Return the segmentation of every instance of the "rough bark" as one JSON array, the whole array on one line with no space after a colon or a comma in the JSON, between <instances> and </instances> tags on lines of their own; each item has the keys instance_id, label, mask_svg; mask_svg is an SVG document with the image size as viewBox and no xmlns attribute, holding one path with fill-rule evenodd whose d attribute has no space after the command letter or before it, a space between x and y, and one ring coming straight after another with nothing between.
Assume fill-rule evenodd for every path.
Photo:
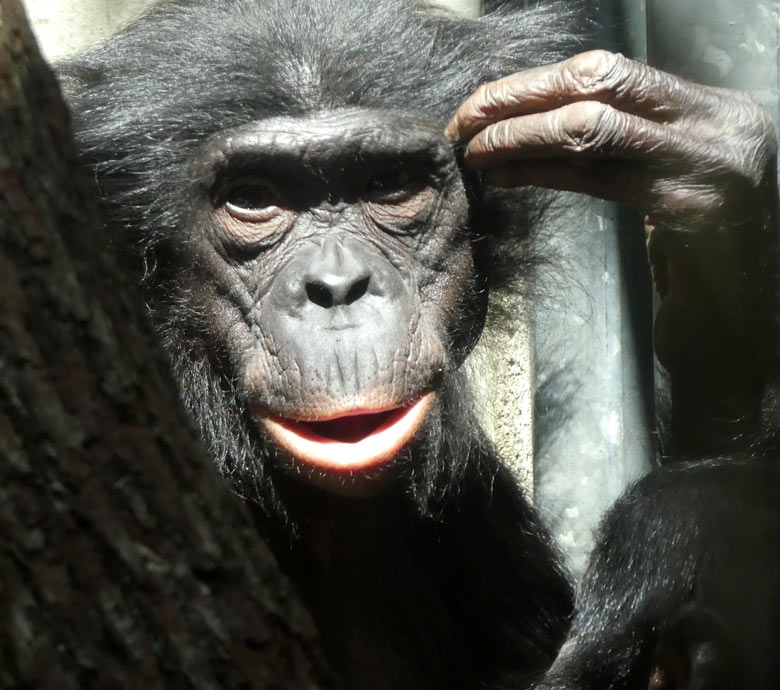
<instances>
[{"instance_id":1,"label":"rough bark","mask_svg":"<svg viewBox=\"0 0 780 690\"><path fill-rule=\"evenodd\" d=\"M178 403L165 363L153 344L134 288L124 283L98 226L90 193L75 165L67 115L52 75L40 57L17 0L0 0L0 538L0 689L169 688L316 688L330 685L309 618L287 586L267 548L259 541L246 511L213 470Z\"/></svg>"}]
</instances>

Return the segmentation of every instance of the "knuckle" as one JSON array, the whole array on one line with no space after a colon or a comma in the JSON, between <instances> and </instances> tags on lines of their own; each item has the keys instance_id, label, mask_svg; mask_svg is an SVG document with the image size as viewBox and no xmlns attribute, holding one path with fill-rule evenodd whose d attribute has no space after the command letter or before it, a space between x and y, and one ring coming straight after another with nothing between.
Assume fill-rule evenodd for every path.
<instances>
[{"instance_id":1,"label":"knuckle","mask_svg":"<svg viewBox=\"0 0 780 690\"><path fill-rule=\"evenodd\" d=\"M485 133L485 152L495 152L504 149L509 145L511 138L511 124L507 121L501 121L486 128Z\"/></svg>"},{"instance_id":2,"label":"knuckle","mask_svg":"<svg viewBox=\"0 0 780 690\"><path fill-rule=\"evenodd\" d=\"M721 118L725 115L728 121L736 123L738 130L746 133L750 136L765 139L769 145L776 140L776 129L772 117L766 107L751 94L747 91L735 89L722 89L713 89L713 92L719 95L716 112L717 116Z\"/></svg>"},{"instance_id":3,"label":"knuckle","mask_svg":"<svg viewBox=\"0 0 780 690\"><path fill-rule=\"evenodd\" d=\"M489 83L481 83L474 92L472 98L473 102L482 103L488 101L488 91Z\"/></svg>"},{"instance_id":4,"label":"knuckle","mask_svg":"<svg viewBox=\"0 0 780 690\"><path fill-rule=\"evenodd\" d=\"M564 63L564 78L569 88L574 92L587 94L595 92L607 87L624 71L623 67L627 61L623 55L606 50L600 49L580 54L570 59Z\"/></svg>"},{"instance_id":5,"label":"knuckle","mask_svg":"<svg viewBox=\"0 0 780 690\"><path fill-rule=\"evenodd\" d=\"M777 155L778 145L776 127L768 110L752 95L746 91L724 90L721 95L726 99L725 106L721 108L719 121L732 123L728 129L728 137L724 148L732 152L728 157L731 162L731 167L758 183L765 174L765 169L770 163L773 167ZM718 133L723 140L723 129Z\"/></svg>"},{"instance_id":6,"label":"knuckle","mask_svg":"<svg viewBox=\"0 0 780 690\"><path fill-rule=\"evenodd\" d=\"M484 119L487 86L486 84L480 84L472 93L468 98L460 107L455 115L455 120L459 129L468 129L478 122Z\"/></svg>"},{"instance_id":7,"label":"knuckle","mask_svg":"<svg viewBox=\"0 0 780 690\"><path fill-rule=\"evenodd\" d=\"M494 113L500 105L500 88L496 82L487 82L479 86L476 93L476 102L478 105L479 114L488 116Z\"/></svg>"},{"instance_id":8,"label":"knuckle","mask_svg":"<svg viewBox=\"0 0 780 690\"><path fill-rule=\"evenodd\" d=\"M609 123L613 110L609 105L593 101L585 101L573 104L565 109L565 115L560 123L562 138L567 142L566 147L575 152L597 151L607 139Z\"/></svg>"}]
</instances>

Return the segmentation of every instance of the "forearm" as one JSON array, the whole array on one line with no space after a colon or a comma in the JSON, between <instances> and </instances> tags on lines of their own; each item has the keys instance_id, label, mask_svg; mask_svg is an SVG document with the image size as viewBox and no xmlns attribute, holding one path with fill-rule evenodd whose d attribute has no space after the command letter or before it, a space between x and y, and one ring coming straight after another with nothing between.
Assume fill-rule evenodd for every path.
<instances>
[{"instance_id":1,"label":"forearm","mask_svg":"<svg viewBox=\"0 0 780 690\"><path fill-rule=\"evenodd\" d=\"M654 337L658 358L670 374L671 387L671 415L665 452L673 455L694 456L745 450L762 437L766 391L777 373L778 344L778 196L774 170L759 193L744 194L705 228L688 229L650 222L648 249L662 302L656 319Z\"/></svg>"}]
</instances>

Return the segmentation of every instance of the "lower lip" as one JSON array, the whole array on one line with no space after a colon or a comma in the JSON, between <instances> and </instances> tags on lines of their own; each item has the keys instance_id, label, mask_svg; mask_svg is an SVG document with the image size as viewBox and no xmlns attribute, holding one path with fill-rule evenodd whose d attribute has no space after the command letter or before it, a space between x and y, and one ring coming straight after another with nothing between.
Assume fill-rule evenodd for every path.
<instances>
[{"instance_id":1,"label":"lower lip","mask_svg":"<svg viewBox=\"0 0 780 690\"><path fill-rule=\"evenodd\" d=\"M279 417L265 417L262 421L271 438L285 451L295 459L309 466L329 471L348 472L371 469L389 463L416 434L430 409L435 398L435 393L427 393L410 405L392 412L384 422L369 434L355 441L346 442L320 435L310 426L305 423ZM343 416L355 416L360 413L351 413Z\"/></svg>"}]
</instances>

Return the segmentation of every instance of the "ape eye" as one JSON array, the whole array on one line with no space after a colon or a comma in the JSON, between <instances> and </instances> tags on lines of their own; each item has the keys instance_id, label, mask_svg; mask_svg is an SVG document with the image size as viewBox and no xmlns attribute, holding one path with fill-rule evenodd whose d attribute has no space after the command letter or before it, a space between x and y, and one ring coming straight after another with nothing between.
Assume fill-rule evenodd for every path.
<instances>
[{"instance_id":1,"label":"ape eye","mask_svg":"<svg viewBox=\"0 0 780 690\"><path fill-rule=\"evenodd\" d=\"M226 181L217 192L214 201L216 208L216 217L221 234L231 243L244 247L255 247L279 237L292 223L295 215L285 196L273 182L261 177L242 176Z\"/></svg>"},{"instance_id":2,"label":"ape eye","mask_svg":"<svg viewBox=\"0 0 780 690\"><path fill-rule=\"evenodd\" d=\"M394 165L377 172L366 180L363 196L367 213L380 227L391 232L398 231L407 233L420 226L420 221L430 207L437 194L437 189L427 171L408 166Z\"/></svg>"},{"instance_id":3,"label":"ape eye","mask_svg":"<svg viewBox=\"0 0 780 690\"><path fill-rule=\"evenodd\" d=\"M232 181L223 189L222 200L228 213L239 220L247 222L263 222L284 211L285 204L282 194L272 182L262 178L244 177Z\"/></svg>"},{"instance_id":4,"label":"ape eye","mask_svg":"<svg viewBox=\"0 0 780 690\"><path fill-rule=\"evenodd\" d=\"M367 181L364 190L366 195L370 198L384 198L400 196L411 193L414 189L424 183L419 174L403 166L392 166L370 177Z\"/></svg>"}]
</instances>

